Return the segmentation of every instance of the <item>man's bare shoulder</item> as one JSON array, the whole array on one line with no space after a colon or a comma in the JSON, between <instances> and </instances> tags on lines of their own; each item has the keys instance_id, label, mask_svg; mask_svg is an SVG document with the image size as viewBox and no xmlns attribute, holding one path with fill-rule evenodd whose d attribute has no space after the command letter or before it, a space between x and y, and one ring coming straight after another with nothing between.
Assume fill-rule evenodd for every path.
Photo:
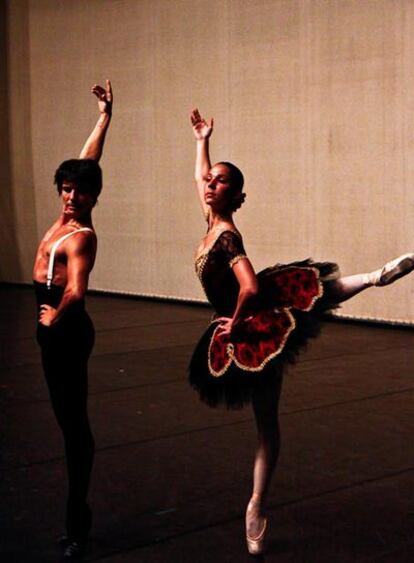
<instances>
[{"instance_id":1,"label":"man's bare shoulder","mask_svg":"<svg viewBox=\"0 0 414 563\"><path fill-rule=\"evenodd\" d=\"M73 234L66 239L65 249L67 253L74 254L86 254L95 253L97 245L97 237L96 233L92 227L83 227L84 230L78 230L73 232Z\"/></svg>"}]
</instances>

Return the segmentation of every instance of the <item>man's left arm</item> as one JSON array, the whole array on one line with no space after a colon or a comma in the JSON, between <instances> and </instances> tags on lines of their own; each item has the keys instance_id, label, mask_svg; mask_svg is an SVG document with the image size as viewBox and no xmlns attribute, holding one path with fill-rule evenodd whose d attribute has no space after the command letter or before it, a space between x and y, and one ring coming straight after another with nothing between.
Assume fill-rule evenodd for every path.
<instances>
[{"instance_id":1,"label":"man's left arm","mask_svg":"<svg viewBox=\"0 0 414 563\"><path fill-rule=\"evenodd\" d=\"M72 305L83 299L86 293L88 286L89 275L94 263L96 251L96 238L94 233L89 232L76 234L67 241L66 253L67 257L67 283L60 304L56 309L43 303L40 307L39 322L45 326L51 326L58 322Z\"/></svg>"}]
</instances>

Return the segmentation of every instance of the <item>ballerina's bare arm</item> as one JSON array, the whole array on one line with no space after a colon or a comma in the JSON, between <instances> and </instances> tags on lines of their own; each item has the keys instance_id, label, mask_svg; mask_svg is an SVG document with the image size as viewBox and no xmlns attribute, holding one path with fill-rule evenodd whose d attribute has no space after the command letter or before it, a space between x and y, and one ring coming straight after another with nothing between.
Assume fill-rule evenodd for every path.
<instances>
[{"instance_id":1,"label":"ballerina's bare arm","mask_svg":"<svg viewBox=\"0 0 414 563\"><path fill-rule=\"evenodd\" d=\"M208 207L205 202L204 197L204 186L206 177L208 174L211 167L209 152L209 139L213 130L214 121L212 117L209 122L202 118L197 108L195 108L191 113L190 117L194 134L197 142L195 169L195 177L200 201L204 215L207 217Z\"/></svg>"},{"instance_id":2,"label":"ballerina's bare arm","mask_svg":"<svg viewBox=\"0 0 414 563\"><path fill-rule=\"evenodd\" d=\"M113 94L110 80L106 80L105 88L99 85L94 85L92 88L92 93L98 98L98 107L100 114L99 118L95 126L81 151L79 158L82 159L92 159L98 162L101 157L107 131L111 120L113 101Z\"/></svg>"},{"instance_id":3,"label":"ballerina's bare arm","mask_svg":"<svg viewBox=\"0 0 414 563\"><path fill-rule=\"evenodd\" d=\"M258 294L258 285L257 278L250 260L246 256L237 262L233 267L233 271L236 277L240 287L236 308L232 318L222 317L218 319L221 323L220 329L223 334L231 334L238 324L244 320L249 312L249 307L253 298Z\"/></svg>"}]
</instances>

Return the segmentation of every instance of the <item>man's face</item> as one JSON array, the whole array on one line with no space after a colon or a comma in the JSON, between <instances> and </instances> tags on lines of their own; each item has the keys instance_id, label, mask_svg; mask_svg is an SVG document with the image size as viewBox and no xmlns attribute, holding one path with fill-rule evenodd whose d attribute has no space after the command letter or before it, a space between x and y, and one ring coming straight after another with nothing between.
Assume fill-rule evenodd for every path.
<instances>
[{"instance_id":1,"label":"man's face","mask_svg":"<svg viewBox=\"0 0 414 563\"><path fill-rule=\"evenodd\" d=\"M63 213L67 216L74 219L78 219L90 213L95 204L95 200L91 194L82 190L74 183L64 180L62 184L62 192L61 192L63 203Z\"/></svg>"}]
</instances>

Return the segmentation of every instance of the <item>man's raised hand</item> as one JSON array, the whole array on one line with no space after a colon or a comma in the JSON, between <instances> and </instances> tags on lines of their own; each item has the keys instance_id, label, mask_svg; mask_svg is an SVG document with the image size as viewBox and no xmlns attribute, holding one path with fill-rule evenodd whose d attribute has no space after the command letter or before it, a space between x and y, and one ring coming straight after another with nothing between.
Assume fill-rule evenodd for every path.
<instances>
[{"instance_id":1,"label":"man's raised hand","mask_svg":"<svg viewBox=\"0 0 414 563\"><path fill-rule=\"evenodd\" d=\"M98 105L100 113L111 115L112 111L113 98L113 94L110 80L106 80L105 84L105 88L99 85L95 84L92 88L92 93L97 97L98 101Z\"/></svg>"}]
</instances>

